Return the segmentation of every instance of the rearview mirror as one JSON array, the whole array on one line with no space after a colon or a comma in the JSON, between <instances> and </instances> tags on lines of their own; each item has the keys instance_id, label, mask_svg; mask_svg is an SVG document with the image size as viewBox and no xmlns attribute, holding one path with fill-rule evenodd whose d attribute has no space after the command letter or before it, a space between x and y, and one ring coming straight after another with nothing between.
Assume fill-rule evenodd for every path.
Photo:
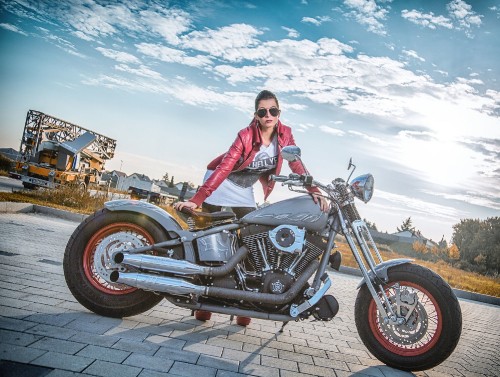
<instances>
[{"instance_id":1,"label":"rearview mirror","mask_svg":"<svg viewBox=\"0 0 500 377\"><path fill-rule=\"evenodd\" d=\"M282 157L289 162L300 161L301 153L301 151L299 147L295 146L287 146L282 149Z\"/></svg>"}]
</instances>

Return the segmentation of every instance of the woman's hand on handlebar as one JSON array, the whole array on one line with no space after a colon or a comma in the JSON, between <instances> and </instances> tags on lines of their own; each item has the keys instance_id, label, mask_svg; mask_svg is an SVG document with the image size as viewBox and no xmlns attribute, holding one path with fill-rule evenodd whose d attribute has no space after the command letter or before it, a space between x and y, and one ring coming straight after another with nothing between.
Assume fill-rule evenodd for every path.
<instances>
[{"instance_id":1,"label":"woman's hand on handlebar","mask_svg":"<svg viewBox=\"0 0 500 377\"><path fill-rule=\"evenodd\" d=\"M189 201L183 202L178 202L174 204L174 209L176 209L178 211L182 211L183 207L184 208L192 209L193 210L197 208L197 205L193 202Z\"/></svg>"},{"instance_id":2,"label":"woman's hand on handlebar","mask_svg":"<svg viewBox=\"0 0 500 377\"><path fill-rule=\"evenodd\" d=\"M321 211L326 212L328 212L330 208L330 205L327 199L324 197L316 193L312 193L311 195L312 195L314 202L319 204Z\"/></svg>"}]
</instances>

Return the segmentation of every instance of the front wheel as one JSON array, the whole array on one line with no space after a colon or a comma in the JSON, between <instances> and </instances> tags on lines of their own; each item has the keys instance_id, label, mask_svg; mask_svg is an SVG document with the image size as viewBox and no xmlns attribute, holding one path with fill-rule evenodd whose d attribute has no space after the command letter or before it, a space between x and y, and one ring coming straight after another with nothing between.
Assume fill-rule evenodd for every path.
<instances>
[{"instance_id":1,"label":"front wheel","mask_svg":"<svg viewBox=\"0 0 500 377\"><path fill-rule=\"evenodd\" d=\"M119 318L139 314L153 307L162 300L162 296L125 285L111 282L110 275L112 271L110 267L113 252L150 245L167 239L165 233L159 225L148 218L127 212L113 212L103 209L90 216L76 228L66 247L63 263L65 278L68 286L74 297L86 308L100 315Z\"/></svg>"},{"instance_id":2,"label":"front wheel","mask_svg":"<svg viewBox=\"0 0 500 377\"><path fill-rule=\"evenodd\" d=\"M429 369L441 363L452 353L459 341L462 325L462 318L460 306L455 295L449 286L440 276L428 269L417 265L405 264L391 268L388 272L388 281L383 288L392 309L399 318L404 318L404 323L397 325L392 325L384 321L385 313L381 315L374 300L365 284L360 290L357 297L355 307L355 321L361 339L370 352L381 361L388 365L402 370L413 371Z\"/></svg>"}]
</instances>

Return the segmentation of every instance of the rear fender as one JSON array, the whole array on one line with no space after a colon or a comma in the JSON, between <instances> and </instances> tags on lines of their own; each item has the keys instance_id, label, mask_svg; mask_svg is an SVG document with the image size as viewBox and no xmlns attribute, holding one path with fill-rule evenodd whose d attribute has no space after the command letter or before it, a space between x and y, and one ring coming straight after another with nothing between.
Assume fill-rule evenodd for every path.
<instances>
[{"instance_id":1,"label":"rear fender","mask_svg":"<svg viewBox=\"0 0 500 377\"><path fill-rule=\"evenodd\" d=\"M178 232L183 230L180 224L166 211L159 207L149 203L135 200L124 199L122 200L117 200L109 201L104 204L105 208L111 211L122 211L139 213L152 219L162 226L173 238L178 235Z\"/></svg>"},{"instance_id":2,"label":"rear fender","mask_svg":"<svg viewBox=\"0 0 500 377\"><path fill-rule=\"evenodd\" d=\"M379 264L375 266L375 273L378 278L384 281L384 282L388 280L388 270L396 266L413 262L413 259L408 259L401 258L397 259L393 259ZM374 277L373 271L369 270L368 274L372 283L376 284ZM361 288L366 282L364 278L358 285L357 289Z\"/></svg>"}]
</instances>

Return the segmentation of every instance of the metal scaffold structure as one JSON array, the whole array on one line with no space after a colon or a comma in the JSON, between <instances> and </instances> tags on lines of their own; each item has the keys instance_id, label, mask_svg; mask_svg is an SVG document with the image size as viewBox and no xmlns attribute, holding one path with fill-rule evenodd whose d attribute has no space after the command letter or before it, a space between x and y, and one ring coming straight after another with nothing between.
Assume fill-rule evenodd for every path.
<instances>
[{"instance_id":1,"label":"metal scaffold structure","mask_svg":"<svg viewBox=\"0 0 500 377\"><path fill-rule=\"evenodd\" d=\"M37 186L48 187L56 187L57 185L70 183L85 186L97 182L104 167L105 161L113 158L116 145L116 140L80 126L34 110L29 110L27 114L19 151L20 157L16 165L16 171L25 187L33 188Z\"/></svg>"}]
</instances>

